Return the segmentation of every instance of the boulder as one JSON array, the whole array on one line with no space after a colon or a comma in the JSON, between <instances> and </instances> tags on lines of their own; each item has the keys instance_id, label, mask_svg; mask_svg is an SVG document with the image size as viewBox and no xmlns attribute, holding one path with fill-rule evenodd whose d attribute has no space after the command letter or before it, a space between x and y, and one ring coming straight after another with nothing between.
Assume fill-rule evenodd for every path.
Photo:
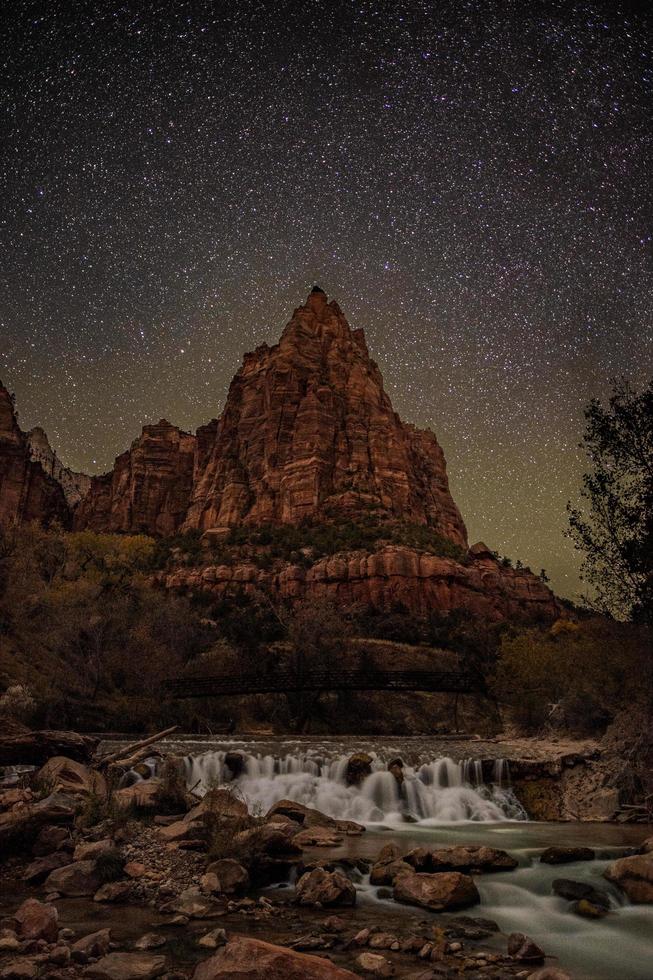
<instances>
[{"instance_id":1,"label":"boulder","mask_svg":"<svg viewBox=\"0 0 653 980\"><path fill-rule=\"evenodd\" d=\"M65 846L72 846L69 829L65 826L51 825L46 825L41 828L32 847L32 852L35 857L41 857L60 850Z\"/></svg>"},{"instance_id":2,"label":"boulder","mask_svg":"<svg viewBox=\"0 0 653 980\"><path fill-rule=\"evenodd\" d=\"M589 900L584 898L572 905L572 911L577 914L587 918L595 919L605 917L609 910L602 904L597 904Z\"/></svg>"},{"instance_id":3,"label":"boulder","mask_svg":"<svg viewBox=\"0 0 653 980\"><path fill-rule=\"evenodd\" d=\"M78 796L69 793L55 792L48 796L28 806L19 807L0 814L0 853L11 846L17 840L22 843L36 837L44 824L61 823L72 823L77 812Z\"/></svg>"},{"instance_id":4,"label":"boulder","mask_svg":"<svg viewBox=\"0 0 653 980\"><path fill-rule=\"evenodd\" d=\"M167 907L171 911L189 918L200 919L213 917L219 910L219 906L209 897L205 895L196 887L190 887L181 892Z\"/></svg>"},{"instance_id":5,"label":"boulder","mask_svg":"<svg viewBox=\"0 0 653 980\"><path fill-rule=\"evenodd\" d=\"M54 756L48 760L38 773L36 779L37 784L43 787L47 787L51 792L61 792L76 795L92 795L105 798L107 794L107 786L104 777L98 772L78 761L62 756Z\"/></svg>"},{"instance_id":6,"label":"boulder","mask_svg":"<svg viewBox=\"0 0 653 980\"><path fill-rule=\"evenodd\" d=\"M111 934L110 929L106 928L87 935L81 938L74 943L71 948L74 957L79 959L86 958L100 957L107 954L109 950L111 939Z\"/></svg>"},{"instance_id":7,"label":"boulder","mask_svg":"<svg viewBox=\"0 0 653 980\"><path fill-rule=\"evenodd\" d=\"M73 857L74 861L90 860L94 860L101 854L113 849L115 845L111 838L106 838L96 841L81 842L74 849Z\"/></svg>"},{"instance_id":8,"label":"boulder","mask_svg":"<svg viewBox=\"0 0 653 980\"><path fill-rule=\"evenodd\" d=\"M117 807L122 810L132 809L153 812L164 806L167 791L163 781L157 777L152 777L146 780L140 780L117 790L113 793L113 799Z\"/></svg>"},{"instance_id":9,"label":"boulder","mask_svg":"<svg viewBox=\"0 0 653 980\"><path fill-rule=\"evenodd\" d=\"M512 870L518 866L518 862L504 850L480 845L457 845L443 848L422 847L413 849L406 854L403 860L418 871L430 873L444 871L478 871L492 872L504 870Z\"/></svg>"},{"instance_id":10,"label":"boulder","mask_svg":"<svg viewBox=\"0 0 653 980\"><path fill-rule=\"evenodd\" d=\"M299 904L305 906L333 907L338 906L354 906L356 902L356 892L353 884L345 875L338 871L329 872L321 868L317 868L301 876L296 886L296 897Z\"/></svg>"},{"instance_id":11,"label":"boulder","mask_svg":"<svg viewBox=\"0 0 653 980\"><path fill-rule=\"evenodd\" d=\"M203 948L210 949L216 949L223 945L227 942L227 938L225 930L221 928L217 928L207 933L198 939L197 945Z\"/></svg>"},{"instance_id":12,"label":"boulder","mask_svg":"<svg viewBox=\"0 0 653 980\"><path fill-rule=\"evenodd\" d=\"M248 872L240 863L232 859L226 858L209 863L207 870L207 874L215 874L219 883L219 888L216 890L225 894L242 895L246 893L249 887L250 881Z\"/></svg>"},{"instance_id":13,"label":"boulder","mask_svg":"<svg viewBox=\"0 0 653 980\"><path fill-rule=\"evenodd\" d=\"M604 872L604 877L623 890L631 902L638 904L653 902L653 853L618 859L608 866Z\"/></svg>"},{"instance_id":14,"label":"boulder","mask_svg":"<svg viewBox=\"0 0 653 980\"><path fill-rule=\"evenodd\" d=\"M317 847L334 847L341 843L343 839L343 834L339 833L335 830L327 827L314 826L299 831L293 838L293 842L300 848Z\"/></svg>"},{"instance_id":15,"label":"boulder","mask_svg":"<svg viewBox=\"0 0 653 980\"><path fill-rule=\"evenodd\" d=\"M285 874L301 859L302 850L294 841L294 830L292 826L272 822L238 833L234 839L234 845L249 869L251 877L261 880L269 880Z\"/></svg>"},{"instance_id":16,"label":"boulder","mask_svg":"<svg viewBox=\"0 0 653 980\"><path fill-rule=\"evenodd\" d=\"M63 867L71 863L71 856L69 852L61 851L57 851L35 860L28 865L23 874L23 880L29 884L35 885L43 882L53 870Z\"/></svg>"},{"instance_id":17,"label":"boulder","mask_svg":"<svg viewBox=\"0 0 653 980\"><path fill-rule=\"evenodd\" d=\"M403 761L399 758L397 758L388 763L388 770L394 777L400 787L404 782Z\"/></svg>"},{"instance_id":18,"label":"boulder","mask_svg":"<svg viewBox=\"0 0 653 980\"><path fill-rule=\"evenodd\" d=\"M114 881L103 884L95 893L93 897L94 902L111 903L116 903L126 901L131 891L131 886L129 881Z\"/></svg>"},{"instance_id":19,"label":"boulder","mask_svg":"<svg viewBox=\"0 0 653 980\"><path fill-rule=\"evenodd\" d=\"M215 955L198 965L192 975L192 980L217 980L223 978L230 980L356 980L356 974L337 966L326 959L298 952L262 941L241 936L233 936Z\"/></svg>"},{"instance_id":20,"label":"boulder","mask_svg":"<svg viewBox=\"0 0 653 980\"><path fill-rule=\"evenodd\" d=\"M529 937L521 933L511 933L508 938L508 955L513 959L526 964L532 963L534 964L543 962L545 955L542 949Z\"/></svg>"},{"instance_id":21,"label":"boulder","mask_svg":"<svg viewBox=\"0 0 653 980\"><path fill-rule=\"evenodd\" d=\"M554 865L579 861L586 861L595 859L595 852L591 848L579 846L573 847L552 846L544 850L540 857L540 862Z\"/></svg>"},{"instance_id":22,"label":"boulder","mask_svg":"<svg viewBox=\"0 0 653 980\"><path fill-rule=\"evenodd\" d=\"M478 903L480 896L472 878L459 872L446 872L431 874L407 872L398 876L394 883L393 896L396 901L419 906L435 911L462 908Z\"/></svg>"},{"instance_id":23,"label":"boulder","mask_svg":"<svg viewBox=\"0 0 653 980\"><path fill-rule=\"evenodd\" d=\"M316 809L309 807L297 802L284 799L275 804L268 812L265 817L266 821L270 821L279 816L286 817L305 828L318 826L322 828L328 828L347 835L357 835L364 832L365 827L353 821L334 819Z\"/></svg>"},{"instance_id":24,"label":"boulder","mask_svg":"<svg viewBox=\"0 0 653 980\"><path fill-rule=\"evenodd\" d=\"M25 940L37 940L42 939L52 943L58 938L58 912L54 905L47 903L43 903L34 898L29 898L22 903L14 916L16 924L16 931L19 938Z\"/></svg>"},{"instance_id":25,"label":"boulder","mask_svg":"<svg viewBox=\"0 0 653 980\"><path fill-rule=\"evenodd\" d=\"M381 978L393 977L395 974L395 969L392 963L382 955L366 951L358 955L355 961L357 965L365 974Z\"/></svg>"},{"instance_id":26,"label":"boulder","mask_svg":"<svg viewBox=\"0 0 653 980\"><path fill-rule=\"evenodd\" d=\"M359 785L372 773L372 756L364 752L360 752L352 755L348 761L345 776L346 785Z\"/></svg>"},{"instance_id":27,"label":"boulder","mask_svg":"<svg viewBox=\"0 0 653 980\"><path fill-rule=\"evenodd\" d=\"M228 768L231 779L237 779L244 771L246 767L246 758L243 753L235 751L230 751L225 754L224 761L224 765Z\"/></svg>"},{"instance_id":28,"label":"boulder","mask_svg":"<svg viewBox=\"0 0 653 980\"><path fill-rule=\"evenodd\" d=\"M40 966L40 958L28 956L14 959L0 966L0 980L35 980L39 976Z\"/></svg>"},{"instance_id":29,"label":"boulder","mask_svg":"<svg viewBox=\"0 0 653 980\"><path fill-rule=\"evenodd\" d=\"M601 906L607 910L609 908L610 902L608 894L597 889L587 883L579 882L569 879L555 879L552 883L552 890L556 895L573 902L578 902L582 900L586 900L597 906Z\"/></svg>"},{"instance_id":30,"label":"boulder","mask_svg":"<svg viewBox=\"0 0 653 980\"><path fill-rule=\"evenodd\" d=\"M134 944L134 950L143 951L160 948L166 944L166 937L153 932L142 935Z\"/></svg>"},{"instance_id":31,"label":"boulder","mask_svg":"<svg viewBox=\"0 0 653 980\"><path fill-rule=\"evenodd\" d=\"M141 952L112 952L85 969L84 976L90 980L154 980L165 972L166 968L165 957Z\"/></svg>"},{"instance_id":32,"label":"boulder","mask_svg":"<svg viewBox=\"0 0 653 980\"><path fill-rule=\"evenodd\" d=\"M370 874L370 884L377 886L390 886L394 884L396 878L401 874L407 872L411 872L415 869L400 857L385 863L378 862L371 867Z\"/></svg>"},{"instance_id":33,"label":"boulder","mask_svg":"<svg viewBox=\"0 0 653 980\"><path fill-rule=\"evenodd\" d=\"M100 887L102 883L96 868L96 863L92 860L85 860L76 862L52 871L45 882L45 892L56 892L68 897L94 895Z\"/></svg>"}]
</instances>

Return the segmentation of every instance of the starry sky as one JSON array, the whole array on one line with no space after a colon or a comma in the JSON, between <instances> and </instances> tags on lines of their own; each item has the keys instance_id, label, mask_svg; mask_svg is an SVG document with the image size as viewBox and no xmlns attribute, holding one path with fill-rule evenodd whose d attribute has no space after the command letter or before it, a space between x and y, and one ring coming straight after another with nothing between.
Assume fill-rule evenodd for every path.
<instances>
[{"instance_id":1,"label":"starry sky","mask_svg":"<svg viewBox=\"0 0 653 980\"><path fill-rule=\"evenodd\" d=\"M447 456L452 490L470 529L470 537L547 572L560 594L578 591L576 556L563 536L566 501L577 494L584 459L578 448L587 398L606 394L616 373L643 385L653 372L653 154L651 14L635 3L386 2L124 2L9 2L1 57L0 146L0 379L16 393L22 428L42 423L65 464L90 472L103 472L147 423L165 417L188 430L219 414L243 352L273 341L315 281L338 300L353 327L363 327L395 407L405 420L434 428Z\"/></svg>"}]
</instances>

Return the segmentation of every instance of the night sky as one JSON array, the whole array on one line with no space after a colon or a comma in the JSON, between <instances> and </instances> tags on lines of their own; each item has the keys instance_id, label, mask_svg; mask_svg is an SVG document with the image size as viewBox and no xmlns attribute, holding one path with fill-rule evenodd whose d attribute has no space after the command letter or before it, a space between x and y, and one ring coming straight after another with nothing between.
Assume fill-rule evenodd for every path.
<instances>
[{"instance_id":1,"label":"night sky","mask_svg":"<svg viewBox=\"0 0 653 980\"><path fill-rule=\"evenodd\" d=\"M408 421L433 428L445 449L453 492L471 531L469 536L548 573L563 595L577 591L575 556L563 536L566 500L576 495L583 463L578 445L586 399L607 393L610 377L622 373L641 386L653 370L653 155L651 18L632 5L504 2L386 3L299 3L71 2L8 3L3 44L0 159L0 378L17 395L21 426L43 425L65 463L88 472L103 472L148 422L164 417L188 430L218 415L243 352L273 341L315 281L337 299L353 327L363 327L397 411Z\"/></svg>"}]
</instances>

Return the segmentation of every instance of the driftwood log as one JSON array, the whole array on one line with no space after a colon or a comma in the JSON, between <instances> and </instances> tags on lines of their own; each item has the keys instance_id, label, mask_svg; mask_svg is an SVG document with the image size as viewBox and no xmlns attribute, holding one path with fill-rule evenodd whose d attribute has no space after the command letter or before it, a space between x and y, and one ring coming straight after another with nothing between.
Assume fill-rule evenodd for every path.
<instances>
[{"instance_id":1,"label":"driftwood log","mask_svg":"<svg viewBox=\"0 0 653 980\"><path fill-rule=\"evenodd\" d=\"M152 753L147 751L148 747L163 739L178 730L179 726L175 725L167 729L134 743L121 747L116 751L97 760L96 765L101 768L113 766L124 769L129 769Z\"/></svg>"},{"instance_id":2,"label":"driftwood log","mask_svg":"<svg viewBox=\"0 0 653 980\"><path fill-rule=\"evenodd\" d=\"M34 731L11 735L0 735L0 765L28 765L41 766L52 757L60 755L85 763L89 762L99 742L97 738L72 732L50 731Z\"/></svg>"}]
</instances>

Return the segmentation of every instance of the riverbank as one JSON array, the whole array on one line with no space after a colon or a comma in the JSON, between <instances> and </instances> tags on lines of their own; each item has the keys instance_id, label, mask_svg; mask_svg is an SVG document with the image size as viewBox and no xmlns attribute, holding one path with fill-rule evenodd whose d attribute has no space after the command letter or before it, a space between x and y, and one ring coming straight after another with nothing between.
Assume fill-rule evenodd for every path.
<instances>
[{"instance_id":1,"label":"riverbank","mask_svg":"<svg viewBox=\"0 0 653 980\"><path fill-rule=\"evenodd\" d=\"M490 978L570 976L579 980L648 980L653 904L631 904L624 886L603 877L616 860L638 852L653 827L608 823L534 823L519 802L519 785L558 784L602 761L596 743L564 740L411 738L275 738L205 739L174 734L152 746L127 746L125 739L67 741L79 754L94 752L94 769L80 762L51 760L39 771L19 778L28 785L0 793L0 843L4 856L0 872L0 976L62 980L148 976L201 979L235 975L237 961L268 964L243 976L272 978L298 968L305 977L383 976L436 978L464 976ZM30 899L37 919L56 924L45 936L23 936L20 909ZM541 859L550 847L561 848L563 867ZM253 939L272 944L272 948L247 945ZM21 832L6 837L12 822ZM317 955L318 962L294 958ZM646 854L634 860L652 863Z\"/></svg>"}]
</instances>

